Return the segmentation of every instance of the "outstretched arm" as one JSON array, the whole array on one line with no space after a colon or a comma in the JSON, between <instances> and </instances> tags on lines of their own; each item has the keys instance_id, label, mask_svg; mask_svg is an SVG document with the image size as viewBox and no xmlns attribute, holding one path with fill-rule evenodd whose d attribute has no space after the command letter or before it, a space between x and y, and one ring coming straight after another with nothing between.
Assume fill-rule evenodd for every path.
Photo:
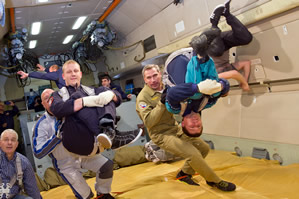
<instances>
[{"instance_id":1,"label":"outstretched arm","mask_svg":"<svg viewBox=\"0 0 299 199\"><path fill-rule=\"evenodd\" d=\"M29 72L29 77L40 79L49 80L57 81L59 78L59 73L57 72L50 72L46 73L36 72L31 72L30 74Z\"/></svg>"},{"instance_id":2,"label":"outstretched arm","mask_svg":"<svg viewBox=\"0 0 299 199\"><path fill-rule=\"evenodd\" d=\"M25 71L19 71L16 73L22 77L19 78L23 79L27 78L29 75L30 74L23 72Z\"/></svg>"},{"instance_id":3,"label":"outstretched arm","mask_svg":"<svg viewBox=\"0 0 299 199\"><path fill-rule=\"evenodd\" d=\"M228 79L233 79L237 80L240 84L241 88L245 91L249 91L250 89L250 88L247 82L243 76L237 71L236 70L233 70L224 72L218 74L219 76L219 78Z\"/></svg>"},{"instance_id":4,"label":"outstretched arm","mask_svg":"<svg viewBox=\"0 0 299 199\"><path fill-rule=\"evenodd\" d=\"M24 79L30 77L34 78L47 80L51 80L55 81L59 79L59 73L57 72L52 72L46 73L36 72L26 73L23 71L18 71L17 74L22 76L19 78Z\"/></svg>"}]
</instances>

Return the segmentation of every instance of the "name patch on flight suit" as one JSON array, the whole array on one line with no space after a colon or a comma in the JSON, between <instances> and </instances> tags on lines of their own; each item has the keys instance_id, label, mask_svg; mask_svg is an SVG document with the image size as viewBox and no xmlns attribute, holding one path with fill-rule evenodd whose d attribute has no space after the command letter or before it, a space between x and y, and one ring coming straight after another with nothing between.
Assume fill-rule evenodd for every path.
<instances>
[{"instance_id":1,"label":"name patch on flight suit","mask_svg":"<svg viewBox=\"0 0 299 199\"><path fill-rule=\"evenodd\" d=\"M139 105L140 108L143 109L147 107L147 104L143 102L140 102Z\"/></svg>"},{"instance_id":2,"label":"name patch on flight suit","mask_svg":"<svg viewBox=\"0 0 299 199\"><path fill-rule=\"evenodd\" d=\"M151 100L155 100L158 99L158 96L154 96L156 97L151 98Z\"/></svg>"}]
</instances>

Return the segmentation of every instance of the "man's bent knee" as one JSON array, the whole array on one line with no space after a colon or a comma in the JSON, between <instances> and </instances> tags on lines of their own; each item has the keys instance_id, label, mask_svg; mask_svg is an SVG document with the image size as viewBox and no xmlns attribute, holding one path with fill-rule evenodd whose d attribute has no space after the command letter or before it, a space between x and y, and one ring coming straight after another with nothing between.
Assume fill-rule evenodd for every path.
<instances>
[{"instance_id":1,"label":"man's bent knee","mask_svg":"<svg viewBox=\"0 0 299 199\"><path fill-rule=\"evenodd\" d=\"M107 160L107 161L99 170L99 178L104 179L112 178L113 174L113 161L109 160Z\"/></svg>"}]
</instances>

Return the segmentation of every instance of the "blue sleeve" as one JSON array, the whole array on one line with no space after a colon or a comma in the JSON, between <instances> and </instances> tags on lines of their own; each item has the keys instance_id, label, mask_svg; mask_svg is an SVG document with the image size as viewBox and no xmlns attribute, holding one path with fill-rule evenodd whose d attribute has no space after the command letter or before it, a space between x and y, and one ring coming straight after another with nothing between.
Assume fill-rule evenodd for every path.
<instances>
[{"instance_id":1,"label":"blue sleeve","mask_svg":"<svg viewBox=\"0 0 299 199\"><path fill-rule=\"evenodd\" d=\"M220 78L219 78L218 82L222 84L222 88L221 92L218 92L212 95L209 100L207 104L204 108L209 108L216 104L217 100L223 95L228 93L230 89L230 85L228 81L228 80Z\"/></svg>"},{"instance_id":2,"label":"blue sleeve","mask_svg":"<svg viewBox=\"0 0 299 199\"><path fill-rule=\"evenodd\" d=\"M12 110L8 111L10 116L13 117L19 113L19 110L17 106L15 105L14 105Z\"/></svg>"},{"instance_id":3,"label":"blue sleeve","mask_svg":"<svg viewBox=\"0 0 299 199\"><path fill-rule=\"evenodd\" d=\"M23 181L24 187L26 194L34 199L38 199L42 198L40 194L40 192L38 188L34 173L33 169L28 159L23 159L22 163L23 173ZM24 163L24 168L23 166Z\"/></svg>"},{"instance_id":4,"label":"blue sleeve","mask_svg":"<svg viewBox=\"0 0 299 199\"><path fill-rule=\"evenodd\" d=\"M119 92L121 96L122 99L128 99L126 94L122 91L121 87L117 85L114 85L114 89L113 87L112 90L115 90Z\"/></svg>"},{"instance_id":5,"label":"blue sleeve","mask_svg":"<svg viewBox=\"0 0 299 199\"><path fill-rule=\"evenodd\" d=\"M55 72L50 72L46 73L38 72L33 72L29 73L29 77L40 79L49 80L58 81L59 77L59 73L57 71Z\"/></svg>"},{"instance_id":6,"label":"blue sleeve","mask_svg":"<svg viewBox=\"0 0 299 199\"><path fill-rule=\"evenodd\" d=\"M167 93L166 99L166 103L165 104L168 111L175 114L179 113L181 108L180 102L181 102L187 99L199 91L198 90L197 85L192 83L184 83L186 84L181 84L168 88Z\"/></svg>"},{"instance_id":7,"label":"blue sleeve","mask_svg":"<svg viewBox=\"0 0 299 199\"><path fill-rule=\"evenodd\" d=\"M204 109L209 108L210 108L215 105L220 96L217 97L211 98L210 98L208 102L204 108Z\"/></svg>"},{"instance_id":8,"label":"blue sleeve","mask_svg":"<svg viewBox=\"0 0 299 199\"><path fill-rule=\"evenodd\" d=\"M63 73L61 68L60 68L56 71L58 78L57 82L56 80L55 82L58 88L60 89L65 86L66 86L65 81L62 76L62 72Z\"/></svg>"},{"instance_id":9,"label":"blue sleeve","mask_svg":"<svg viewBox=\"0 0 299 199\"><path fill-rule=\"evenodd\" d=\"M64 117L68 116L74 113L74 102L75 100L71 98L64 102L60 96L57 91L55 92L54 92L52 96L53 100L50 108L51 111L54 115L55 116L60 119Z\"/></svg>"}]
</instances>

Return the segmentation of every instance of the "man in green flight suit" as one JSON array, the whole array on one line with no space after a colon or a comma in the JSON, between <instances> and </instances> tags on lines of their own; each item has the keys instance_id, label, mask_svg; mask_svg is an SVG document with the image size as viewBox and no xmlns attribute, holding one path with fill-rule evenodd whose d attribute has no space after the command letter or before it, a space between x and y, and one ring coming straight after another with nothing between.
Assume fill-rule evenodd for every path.
<instances>
[{"instance_id":1,"label":"man in green flight suit","mask_svg":"<svg viewBox=\"0 0 299 199\"><path fill-rule=\"evenodd\" d=\"M177 179L186 183L199 186L200 185L192 180L192 175L196 172L206 179L208 185L214 186L223 191L233 191L237 187L232 183L220 179L216 174L209 166L204 159L207 155L209 151L209 145L202 140L199 136L190 136L191 132L189 132L189 136L183 132L182 127L183 125L193 124L193 134L201 134L202 128L200 114L192 112L189 116L184 118L181 127L175 120L172 113L168 112L165 106L161 101L161 97L164 87L161 80L161 74L159 66L151 64L144 67L142 73L145 83L144 87L137 97L136 106L136 110L139 116L144 123L153 142L163 149L175 155L187 159L181 170L177 175Z\"/></svg>"}]
</instances>

